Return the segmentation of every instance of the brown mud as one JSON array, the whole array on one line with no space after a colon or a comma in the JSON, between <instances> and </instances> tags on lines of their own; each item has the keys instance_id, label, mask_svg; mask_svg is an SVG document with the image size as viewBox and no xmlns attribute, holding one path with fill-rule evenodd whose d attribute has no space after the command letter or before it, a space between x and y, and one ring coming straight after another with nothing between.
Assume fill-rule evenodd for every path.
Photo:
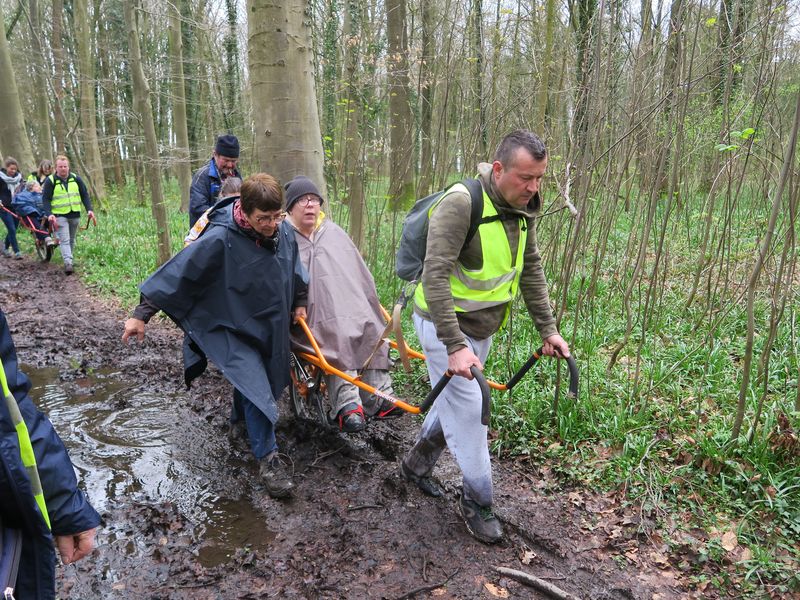
<instances>
[{"instance_id":1,"label":"brown mud","mask_svg":"<svg viewBox=\"0 0 800 600\"><path fill-rule=\"evenodd\" d=\"M614 600L703 597L687 588L688 581L651 525L634 507L624 507L618 494L600 494L568 486L554 475L554 465L532 463L529 459L493 458L497 510L508 535L502 543L490 547L470 538L456 511L460 475L448 452L435 472L448 491L445 498L431 499L398 478L397 460L412 442L420 424L409 415L393 422L372 422L365 433L346 437L294 421L285 403L278 433L282 451L293 460L297 493L291 501L276 501L265 495L246 447L230 443L226 436L231 387L213 368L187 391L182 387L181 334L172 322L156 319L149 325L145 344L125 347L120 341L125 312L110 302L98 299L76 276L66 277L57 264L41 265L28 256L24 261L0 260L0 305L8 317L21 361L34 380L34 400L49 414L68 446L82 482L104 519L93 555L79 563L58 569L59 595L64 598L547 598L492 569L501 566L528 572L580 598Z\"/></svg>"}]
</instances>

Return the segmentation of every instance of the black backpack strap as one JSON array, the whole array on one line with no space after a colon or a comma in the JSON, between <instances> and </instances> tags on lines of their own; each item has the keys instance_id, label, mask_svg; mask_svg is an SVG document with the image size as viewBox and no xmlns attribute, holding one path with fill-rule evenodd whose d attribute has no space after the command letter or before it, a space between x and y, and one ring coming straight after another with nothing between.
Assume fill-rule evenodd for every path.
<instances>
[{"instance_id":1,"label":"black backpack strap","mask_svg":"<svg viewBox=\"0 0 800 600\"><path fill-rule=\"evenodd\" d=\"M482 222L483 206L483 189L479 180L471 178L467 178L462 182L469 192L471 201L470 225L465 239L464 248L469 244L474 236L477 232L479 226Z\"/></svg>"}]
</instances>

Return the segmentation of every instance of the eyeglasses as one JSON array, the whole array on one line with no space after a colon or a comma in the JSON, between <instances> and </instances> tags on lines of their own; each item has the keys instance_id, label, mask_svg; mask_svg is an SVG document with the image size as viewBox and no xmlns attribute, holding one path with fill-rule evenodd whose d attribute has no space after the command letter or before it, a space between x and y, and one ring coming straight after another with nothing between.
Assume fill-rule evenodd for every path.
<instances>
[{"instance_id":1,"label":"eyeglasses","mask_svg":"<svg viewBox=\"0 0 800 600\"><path fill-rule=\"evenodd\" d=\"M256 217L253 219L258 225L273 224L280 224L286 217L285 213L281 213L277 215L264 215Z\"/></svg>"},{"instance_id":2,"label":"eyeglasses","mask_svg":"<svg viewBox=\"0 0 800 600\"><path fill-rule=\"evenodd\" d=\"M308 195L301 198L297 201L298 204L305 207L310 206L317 206L321 205L322 201L318 196L314 195Z\"/></svg>"}]
</instances>

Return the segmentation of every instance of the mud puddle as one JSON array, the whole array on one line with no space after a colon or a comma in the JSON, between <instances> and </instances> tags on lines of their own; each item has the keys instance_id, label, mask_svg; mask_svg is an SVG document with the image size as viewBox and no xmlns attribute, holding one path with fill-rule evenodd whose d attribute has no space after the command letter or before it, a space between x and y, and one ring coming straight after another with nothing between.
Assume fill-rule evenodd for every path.
<instances>
[{"instance_id":1,"label":"mud puddle","mask_svg":"<svg viewBox=\"0 0 800 600\"><path fill-rule=\"evenodd\" d=\"M225 562L242 548L261 552L276 535L266 527L262 516L254 508L250 498L241 496L241 484L232 482L225 474L241 471L247 467L232 454L226 440L215 427L179 405L182 394L141 389L125 382L120 372L101 370L71 381L60 381L58 369L37 369L22 365L34 385L30 393L38 405L54 421L69 426L60 428L60 433L93 506L101 513L108 513L133 500L144 503L154 499L173 506L187 521L186 528L203 541L197 549L198 560L204 567L212 567ZM124 552L132 552L135 539L131 539L126 527L107 522L99 541L118 546ZM228 489L231 495L222 495L219 491Z\"/></svg>"}]
</instances>

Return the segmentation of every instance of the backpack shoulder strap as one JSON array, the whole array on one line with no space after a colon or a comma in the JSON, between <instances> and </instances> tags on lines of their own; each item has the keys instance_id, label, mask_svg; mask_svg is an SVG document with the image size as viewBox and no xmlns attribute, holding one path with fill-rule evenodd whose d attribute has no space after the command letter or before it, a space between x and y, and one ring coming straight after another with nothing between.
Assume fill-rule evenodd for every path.
<instances>
[{"instance_id":1,"label":"backpack shoulder strap","mask_svg":"<svg viewBox=\"0 0 800 600\"><path fill-rule=\"evenodd\" d=\"M470 224L464 246L467 246L477 232L478 228L482 221L483 207L483 189L479 180L471 178L467 178L462 182L469 192L471 201Z\"/></svg>"}]
</instances>

